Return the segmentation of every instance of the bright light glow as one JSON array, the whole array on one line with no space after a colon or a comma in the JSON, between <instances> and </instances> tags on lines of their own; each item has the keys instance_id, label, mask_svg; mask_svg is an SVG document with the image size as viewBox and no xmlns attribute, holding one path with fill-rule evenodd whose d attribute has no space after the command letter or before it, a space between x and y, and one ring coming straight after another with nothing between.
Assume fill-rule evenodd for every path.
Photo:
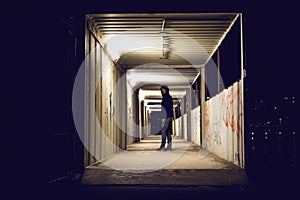
<instances>
[{"instance_id":1,"label":"bright light glow","mask_svg":"<svg viewBox=\"0 0 300 200\"><path fill-rule=\"evenodd\" d=\"M129 76L128 80L129 80L131 85L135 85L140 82L153 83L170 82L172 82L175 78L171 76L162 75L150 74L145 74L141 75L137 74L138 75L133 75Z\"/></svg>"},{"instance_id":2,"label":"bright light glow","mask_svg":"<svg viewBox=\"0 0 300 200\"><path fill-rule=\"evenodd\" d=\"M190 86L190 81L185 78L182 74L173 72L176 70L166 69L165 73L156 73L154 69L152 72L136 73L132 73L128 72L127 75L127 79L128 81L132 87L139 87L146 84L163 85L168 85L171 91L170 91L172 94L172 85L179 85L183 88L189 88Z\"/></svg>"},{"instance_id":3,"label":"bright light glow","mask_svg":"<svg viewBox=\"0 0 300 200\"><path fill-rule=\"evenodd\" d=\"M148 52L146 53L153 52L161 52L162 50L162 45L161 40L154 41L152 40L148 40L142 37L139 37L119 34L105 39L106 47L107 51L109 52L113 60L117 60L121 57L120 56L129 52L137 51L142 52Z\"/></svg>"},{"instance_id":4,"label":"bright light glow","mask_svg":"<svg viewBox=\"0 0 300 200\"><path fill-rule=\"evenodd\" d=\"M151 108L161 108L161 105L160 104L156 104L154 105L149 105L146 107L150 109Z\"/></svg>"},{"instance_id":5,"label":"bright light glow","mask_svg":"<svg viewBox=\"0 0 300 200\"><path fill-rule=\"evenodd\" d=\"M140 89L139 92L139 96L140 100L145 100L145 103L154 102L159 103L162 101L160 100L156 100L158 99L154 100L155 99L151 100L150 100L144 99L149 96L161 96L161 94L160 90L146 90ZM173 98L182 98L186 93L187 92L183 90L177 91L172 91L171 89L170 94Z\"/></svg>"},{"instance_id":6,"label":"bright light glow","mask_svg":"<svg viewBox=\"0 0 300 200\"><path fill-rule=\"evenodd\" d=\"M150 109L151 112L161 112L161 109Z\"/></svg>"},{"instance_id":7,"label":"bright light glow","mask_svg":"<svg viewBox=\"0 0 300 200\"><path fill-rule=\"evenodd\" d=\"M173 55L177 55L183 58L188 61L191 65L196 66L202 65L208 60L209 56L208 52L203 48L201 44L189 37L177 31L172 30L168 30L168 35L175 35L180 38L172 38L172 44L169 44L168 38L163 39L163 35L159 34L160 30L158 29L156 30L152 28L139 28L137 29L131 29L127 31L116 34L103 37L104 48L108 51L114 61L118 61L121 56L131 52L145 53L146 54L153 53L161 55L160 58L164 58L164 52L167 53L170 51ZM176 48L172 48L172 46L176 45Z\"/></svg>"}]
</instances>

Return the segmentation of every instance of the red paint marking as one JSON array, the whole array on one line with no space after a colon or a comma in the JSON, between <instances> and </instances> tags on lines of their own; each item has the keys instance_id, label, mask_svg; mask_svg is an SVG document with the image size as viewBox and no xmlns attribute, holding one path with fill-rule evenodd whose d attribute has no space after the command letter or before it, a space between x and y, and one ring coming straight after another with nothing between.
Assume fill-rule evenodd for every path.
<instances>
[{"instance_id":1,"label":"red paint marking","mask_svg":"<svg viewBox=\"0 0 300 200\"><path fill-rule=\"evenodd\" d=\"M205 119L205 123L206 129L209 127L210 123L209 114L209 109L208 111L209 107L209 103L207 101L207 104L205 108L205 117L206 115Z\"/></svg>"},{"instance_id":2,"label":"red paint marking","mask_svg":"<svg viewBox=\"0 0 300 200\"><path fill-rule=\"evenodd\" d=\"M221 114L221 116L225 125L228 129L229 125L233 133L240 134L240 129L241 131L240 124L241 118L243 115L237 113L239 112L239 103L243 103L238 101L240 94L240 90L239 85L233 85L235 86L230 86L232 87L228 89L228 93L225 101L224 96L222 97L220 110ZM236 119L235 118L236 114L239 114L238 115ZM236 91L235 89L236 86Z\"/></svg>"},{"instance_id":3,"label":"red paint marking","mask_svg":"<svg viewBox=\"0 0 300 200\"><path fill-rule=\"evenodd\" d=\"M237 135L241 134L242 128L242 119L244 115L243 110L244 105L243 104L241 94L240 84L238 83L228 88L228 93L226 96L225 93L219 94L221 95L216 98L220 98L220 117L226 127L231 129L233 133L237 134ZM209 109L209 100L206 105L205 114L206 118L205 125L208 131L209 126L211 125L209 117L212 114ZM207 140L211 137L208 132L207 135Z\"/></svg>"}]
</instances>

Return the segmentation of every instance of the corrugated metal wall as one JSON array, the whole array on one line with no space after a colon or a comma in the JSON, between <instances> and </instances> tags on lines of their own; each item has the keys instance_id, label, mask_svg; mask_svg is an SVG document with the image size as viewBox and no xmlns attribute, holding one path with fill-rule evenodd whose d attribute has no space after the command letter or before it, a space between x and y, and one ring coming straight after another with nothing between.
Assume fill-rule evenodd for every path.
<instances>
[{"instance_id":1,"label":"corrugated metal wall","mask_svg":"<svg viewBox=\"0 0 300 200\"><path fill-rule=\"evenodd\" d=\"M122 75L122 73L116 65L111 61L109 56L103 48L93 33L87 30L86 37L86 58L90 59L86 61L85 70L86 75L85 78L86 89L85 96L85 139L84 144L86 148L85 153L85 167L96 162L96 161L104 159L108 156L118 151L120 148L125 149L127 144L125 132L119 126L116 121L123 121L119 119L126 117L125 113L122 109L126 109L126 104L122 103L122 98L124 100L125 92L121 93L114 91L116 90L115 86ZM132 142L129 138L127 142Z\"/></svg>"}]
</instances>

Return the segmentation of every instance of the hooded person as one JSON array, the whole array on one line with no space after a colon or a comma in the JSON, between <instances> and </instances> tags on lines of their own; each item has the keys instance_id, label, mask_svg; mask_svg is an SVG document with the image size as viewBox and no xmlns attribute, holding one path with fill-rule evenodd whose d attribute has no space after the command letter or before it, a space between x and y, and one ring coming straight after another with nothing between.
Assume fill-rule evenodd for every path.
<instances>
[{"instance_id":1,"label":"hooded person","mask_svg":"<svg viewBox=\"0 0 300 200\"><path fill-rule=\"evenodd\" d=\"M172 150L172 135L171 137L172 132L172 128L173 112L173 100L170 94L169 93L169 88L166 86L161 86L160 89L162 96L162 100L161 104L162 108L162 116L163 114L162 120L163 126L161 130L162 138L161 144L159 148L156 150ZM166 137L168 140L168 144L166 149L165 147L166 141Z\"/></svg>"}]
</instances>

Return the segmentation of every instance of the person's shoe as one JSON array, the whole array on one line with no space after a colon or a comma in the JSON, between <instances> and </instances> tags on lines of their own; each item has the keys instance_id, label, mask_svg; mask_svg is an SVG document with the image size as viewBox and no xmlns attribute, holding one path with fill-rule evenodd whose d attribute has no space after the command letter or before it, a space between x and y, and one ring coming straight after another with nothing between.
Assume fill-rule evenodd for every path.
<instances>
[{"instance_id":1,"label":"person's shoe","mask_svg":"<svg viewBox=\"0 0 300 200\"><path fill-rule=\"evenodd\" d=\"M161 147L155 150L160 151L166 150L165 149L165 147Z\"/></svg>"},{"instance_id":2,"label":"person's shoe","mask_svg":"<svg viewBox=\"0 0 300 200\"><path fill-rule=\"evenodd\" d=\"M169 147L165 148L165 151L169 150L172 151L172 147Z\"/></svg>"}]
</instances>

